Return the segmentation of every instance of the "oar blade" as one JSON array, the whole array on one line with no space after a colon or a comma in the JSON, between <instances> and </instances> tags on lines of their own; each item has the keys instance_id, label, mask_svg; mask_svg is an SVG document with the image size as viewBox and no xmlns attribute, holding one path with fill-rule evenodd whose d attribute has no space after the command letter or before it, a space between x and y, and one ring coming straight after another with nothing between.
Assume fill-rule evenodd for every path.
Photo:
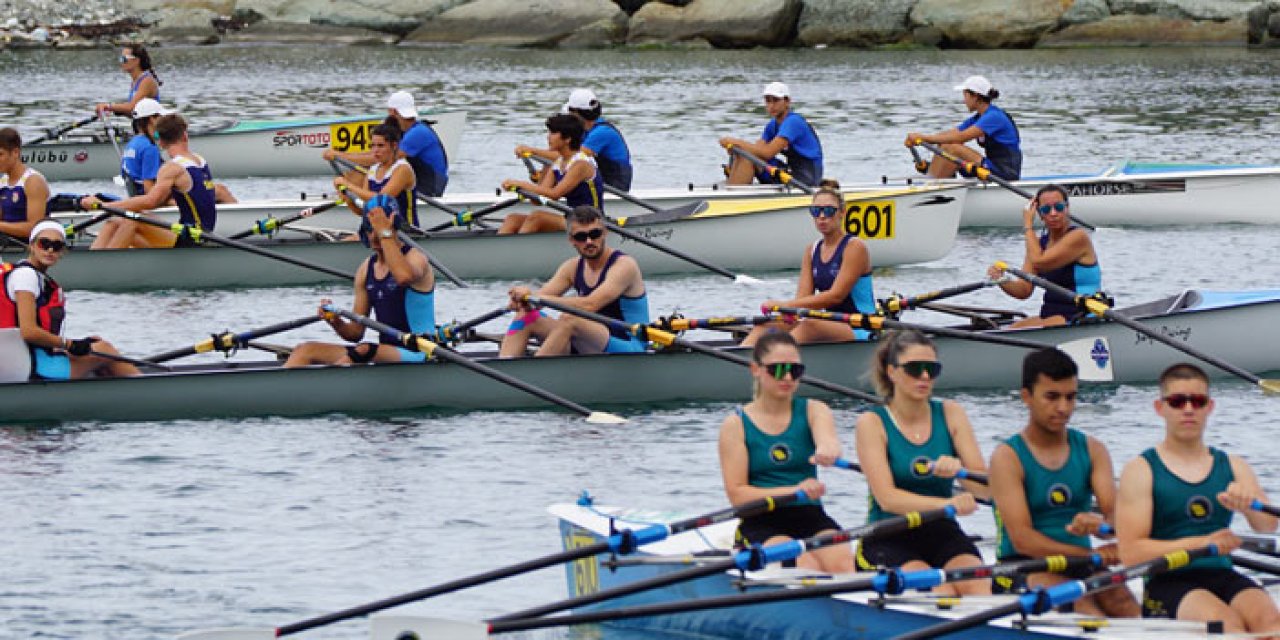
<instances>
[{"instance_id":1,"label":"oar blade","mask_svg":"<svg viewBox=\"0 0 1280 640\"><path fill-rule=\"evenodd\" d=\"M736 274L734 280L735 284L744 284L757 285L764 284L764 281L744 274Z\"/></svg>"},{"instance_id":2,"label":"oar blade","mask_svg":"<svg viewBox=\"0 0 1280 640\"><path fill-rule=\"evenodd\" d=\"M370 621L370 640L404 640L408 638L418 638L434 640L483 640L491 637L485 624L419 616L393 615L371 616Z\"/></svg>"},{"instance_id":3,"label":"oar blade","mask_svg":"<svg viewBox=\"0 0 1280 640\"><path fill-rule=\"evenodd\" d=\"M705 211L710 205L704 200L694 202L668 209L658 210L652 213L643 213L635 216L621 217L617 219L617 225L622 226L628 226L666 223L686 218Z\"/></svg>"},{"instance_id":4,"label":"oar blade","mask_svg":"<svg viewBox=\"0 0 1280 640\"><path fill-rule=\"evenodd\" d=\"M1261 379L1258 381L1258 385L1262 390L1262 391L1268 395L1275 395L1280 394L1280 380L1276 379Z\"/></svg>"},{"instance_id":5,"label":"oar blade","mask_svg":"<svg viewBox=\"0 0 1280 640\"><path fill-rule=\"evenodd\" d=\"M627 419L612 413L607 412L593 411L585 418L585 422L596 424L624 424L628 422Z\"/></svg>"},{"instance_id":6,"label":"oar blade","mask_svg":"<svg viewBox=\"0 0 1280 640\"><path fill-rule=\"evenodd\" d=\"M1079 381L1108 383L1115 381L1112 353L1107 337L1098 336L1082 338L1058 344L1057 348L1065 353L1076 363L1079 373Z\"/></svg>"},{"instance_id":7,"label":"oar blade","mask_svg":"<svg viewBox=\"0 0 1280 640\"><path fill-rule=\"evenodd\" d=\"M277 637L275 628L228 627L202 630L185 633L178 635L176 640L273 640Z\"/></svg>"}]
</instances>

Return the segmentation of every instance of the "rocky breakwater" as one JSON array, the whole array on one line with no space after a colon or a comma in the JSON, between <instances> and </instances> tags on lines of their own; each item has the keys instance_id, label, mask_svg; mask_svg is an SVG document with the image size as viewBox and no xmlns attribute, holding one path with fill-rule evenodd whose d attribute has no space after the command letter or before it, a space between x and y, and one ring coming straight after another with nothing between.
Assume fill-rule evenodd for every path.
<instances>
[{"instance_id":1,"label":"rocky breakwater","mask_svg":"<svg viewBox=\"0 0 1280 640\"><path fill-rule=\"evenodd\" d=\"M346 0L0 0L8 23L0 25L9 42L33 44L132 38L162 42L313 41L352 43L450 44L537 47L673 46L734 48L803 46L991 48L1178 45L1272 45L1280 41L1280 0Z\"/></svg>"}]
</instances>

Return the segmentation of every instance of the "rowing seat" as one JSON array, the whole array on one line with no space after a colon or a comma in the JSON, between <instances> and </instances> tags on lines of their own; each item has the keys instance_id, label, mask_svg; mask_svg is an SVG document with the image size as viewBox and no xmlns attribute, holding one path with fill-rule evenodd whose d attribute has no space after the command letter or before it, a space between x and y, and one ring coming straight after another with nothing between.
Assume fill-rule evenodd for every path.
<instances>
[{"instance_id":1,"label":"rowing seat","mask_svg":"<svg viewBox=\"0 0 1280 640\"><path fill-rule=\"evenodd\" d=\"M21 336L20 328L6 328L0 330L0 383L15 382L24 382L30 378L32 366L29 348Z\"/></svg>"}]
</instances>

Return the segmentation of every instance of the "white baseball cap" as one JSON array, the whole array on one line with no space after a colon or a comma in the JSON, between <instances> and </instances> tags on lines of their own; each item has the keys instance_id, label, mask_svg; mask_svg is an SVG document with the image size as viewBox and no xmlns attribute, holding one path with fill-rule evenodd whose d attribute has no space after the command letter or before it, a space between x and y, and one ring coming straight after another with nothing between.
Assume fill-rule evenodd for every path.
<instances>
[{"instance_id":1,"label":"white baseball cap","mask_svg":"<svg viewBox=\"0 0 1280 640\"><path fill-rule=\"evenodd\" d=\"M762 95L767 97L790 98L788 85L781 82L772 82L765 86Z\"/></svg>"},{"instance_id":2,"label":"white baseball cap","mask_svg":"<svg viewBox=\"0 0 1280 640\"><path fill-rule=\"evenodd\" d=\"M143 98L136 103L132 112L132 119L139 119L159 115L161 116L175 113L175 111L164 108L161 103L151 98Z\"/></svg>"},{"instance_id":3,"label":"white baseball cap","mask_svg":"<svg viewBox=\"0 0 1280 640\"><path fill-rule=\"evenodd\" d=\"M600 105L596 95L590 89L578 88L572 91L567 102L563 105L562 112L567 113L570 109L587 110L591 110Z\"/></svg>"},{"instance_id":4,"label":"white baseball cap","mask_svg":"<svg viewBox=\"0 0 1280 640\"><path fill-rule=\"evenodd\" d=\"M387 103L387 107L396 111L401 117L415 119L419 116L414 99L410 93L406 91L398 91L390 95Z\"/></svg>"},{"instance_id":5,"label":"white baseball cap","mask_svg":"<svg viewBox=\"0 0 1280 640\"><path fill-rule=\"evenodd\" d=\"M962 84L955 86L954 89L958 91L968 91L984 97L989 96L994 87L990 81L983 76L975 75L965 79Z\"/></svg>"}]
</instances>

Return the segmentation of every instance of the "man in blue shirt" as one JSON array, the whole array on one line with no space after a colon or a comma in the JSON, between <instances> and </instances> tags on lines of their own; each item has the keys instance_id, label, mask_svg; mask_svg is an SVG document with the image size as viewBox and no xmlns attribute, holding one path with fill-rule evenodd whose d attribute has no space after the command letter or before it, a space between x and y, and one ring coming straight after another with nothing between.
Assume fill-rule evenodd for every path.
<instances>
[{"instance_id":1,"label":"man in blue shirt","mask_svg":"<svg viewBox=\"0 0 1280 640\"><path fill-rule=\"evenodd\" d=\"M586 132L581 149L595 158L605 184L624 191L630 191L633 174L630 152L623 136L615 126L602 117L602 104L590 89L580 88L572 91L560 112L577 116L582 120ZM560 155L549 149L536 148L525 145L517 145L515 152L518 158L533 155L552 162Z\"/></svg>"},{"instance_id":2,"label":"man in blue shirt","mask_svg":"<svg viewBox=\"0 0 1280 640\"><path fill-rule=\"evenodd\" d=\"M961 123L956 129L930 134L911 132L907 134L906 144L909 148L921 141L940 145L944 150L966 162L979 163L994 174L1007 180L1018 180L1021 174L1022 158L1019 132L1015 122L1006 112L991 103L1001 95L984 76L971 76L954 88L962 92L966 108L973 114ZM934 156L927 175L940 178L953 177L959 168L956 163L942 157ZM986 156L964 145L974 139L986 152Z\"/></svg>"},{"instance_id":3,"label":"man in blue shirt","mask_svg":"<svg viewBox=\"0 0 1280 640\"><path fill-rule=\"evenodd\" d=\"M773 82L766 86L763 92L765 107L770 119L765 125L760 139L754 142L732 137L721 138L720 143L725 147L733 146L788 171L797 182L815 187L823 178L823 155L821 143L816 132L806 119L790 110L791 104L788 86L780 82ZM728 167L727 184L749 184L753 178L764 184L777 182L769 173L758 170L751 162L731 154L731 163Z\"/></svg>"},{"instance_id":4,"label":"man in blue shirt","mask_svg":"<svg viewBox=\"0 0 1280 640\"><path fill-rule=\"evenodd\" d=\"M416 191L434 197L443 196L448 182L448 156L437 133L429 125L431 121L420 121L414 98L406 91L397 91L390 96L387 103L388 120L393 120L403 133L399 148L399 155L407 159L414 170L416 178ZM341 158L365 167L371 166L375 161L371 152L348 153L327 149L322 154L325 160Z\"/></svg>"}]
</instances>

